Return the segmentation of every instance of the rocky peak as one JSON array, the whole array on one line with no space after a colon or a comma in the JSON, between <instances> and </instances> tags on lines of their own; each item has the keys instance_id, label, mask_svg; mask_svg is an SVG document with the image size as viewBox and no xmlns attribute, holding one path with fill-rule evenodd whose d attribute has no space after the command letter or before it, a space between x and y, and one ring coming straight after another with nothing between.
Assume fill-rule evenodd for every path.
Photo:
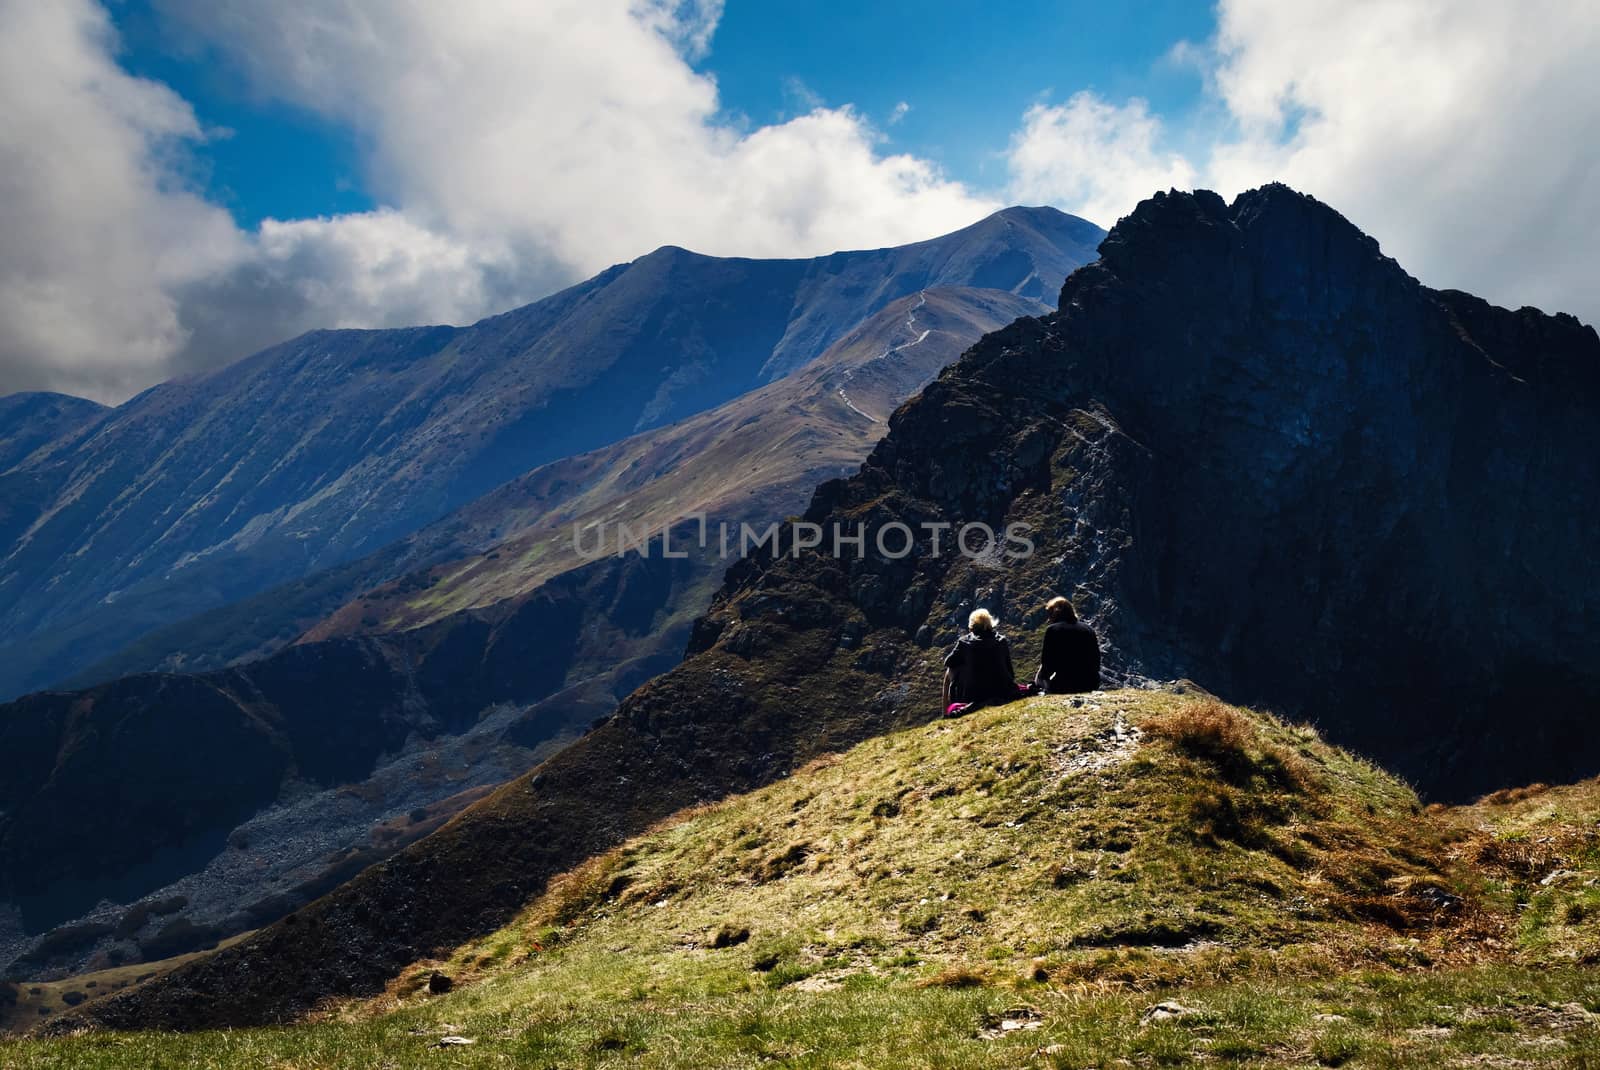
<instances>
[{"instance_id":1,"label":"rocky peak","mask_svg":"<svg viewBox=\"0 0 1600 1070\"><path fill-rule=\"evenodd\" d=\"M1014 617L1053 592L1075 593L1112 644L1111 662L1136 675L1192 678L1228 697L1319 720L1338 738L1390 762L1431 792L1457 796L1516 782L1592 775L1600 757L1580 726L1600 699L1600 642L1586 625L1600 599L1600 573L1581 535L1600 520L1592 495L1600 470L1585 429L1600 398L1600 337L1571 317L1500 309L1473 297L1424 288L1335 210L1277 184L1225 203L1213 193L1156 195L1120 222L1101 246L1102 258L1069 276L1055 317L1018 323L989 337L902 410L860 477L820 489L807 519L1034 521L1043 557L987 573L951 561L851 562L845 571L851 602L871 623L942 644L975 601L1001 602ZM729 602L743 589L813 584L842 566L801 559L730 573ZM1536 683L1543 699L1535 717L1505 718L1510 694Z\"/></svg>"}]
</instances>

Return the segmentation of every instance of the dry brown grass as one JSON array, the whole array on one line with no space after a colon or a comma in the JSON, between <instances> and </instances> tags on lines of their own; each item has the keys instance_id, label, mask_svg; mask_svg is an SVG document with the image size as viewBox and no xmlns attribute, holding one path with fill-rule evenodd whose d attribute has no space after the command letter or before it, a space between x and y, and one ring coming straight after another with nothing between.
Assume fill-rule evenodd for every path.
<instances>
[{"instance_id":1,"label":"dry brown grass","mask_svg":"<svg viewBox=\"0 0 1600 1070\"><path fill-rule=\"evenodd\" d=\"M1495 806L1508 805L1539 796L1551 790L1548 784L1540 782L1520 787L1501 789L1484 796L1478 800L1478 805L1491 805Z\"/></svg>"},{"instance_id":2,"label":"dry brown grass","mask_svg":"<svg viewBox=\"0 0 1600 1070\"><path fill-rule=\"evenodd\" d=\"M1576 866L1580 857L1595 850L1600 837L1596 831L1567 824L1550 825L1541 835L1501 836L1486 828L1469 836L1460 848L1463 858L1477 867L1523 881L1540 878L1555 870Z\"/></svg>"},{"instance_id":3,"label":"dry brown grass","mask_svg":"<svg viewBox=\"0 0 1600 1070\"><path fill-rule=\"evenodd\" d=\"M1216 771L1214 778L1190 794L1188 814L1194 836L1202 844L1232 843L1275 856L1313 880L1329 916L1411 936L1429 936L1426 958L1434 962L1456 936L1496 936L1504 931L1504 919L1489 913L1457 871L1458 862L1433 824L1333 794L1324 776L1293 748L1297 730L1279 725L1268 716L1258 719L1209 697L1192 701L1140 724L1150 740L1163 741L1183 757Z\"/></svg>"},{"instance_id":4,"label":"dry brown grass","mask_svg":"<svg viewBox=\"0 0 1600 1070\"><path fill-rule=\"evenodd\" d=\"M1214 699L1207 698L1188 703L1171 714L1145 722L1140 727L1152 737L1169 741L1179 750L1192 756L1222 763L1237 761L1242 756L1248 757L1248 749L1255 736L1254 729L1231 708Z\"/></svg>"},{"instance_id":5,"label":"dry brown grass","mask_svg":"<svg viewBox=\"0 0 1600 1070\"><path fill-rule=\"evenodd\" d=\"M594 906L605 899L619 896L626 887L626 878L620 874L626 863L625 853L619 848L595 857L572 870L551 880L544 894L527 916L528 925L533 929L564 926L588 912Z\"/></svg>"},{"instance_id":6,"label":"dry brown grass","mask_svg":"<svg viewBox=\"0 0 1600 1070\"><path fill-rule=\"evenodd\" d=\"M1262 738L1259 729L1240 712L1212 697L1204 697L1185 704L1172 713L1143 722L1139 726L1149 738L1166 741L1179 753L1213 765L1228 782L1243 786L1259 775L1272 787L1301 794L1310 794L1317 788L1317 778L1306 763L1295 754Z\"/></svg>"}]
</instances>

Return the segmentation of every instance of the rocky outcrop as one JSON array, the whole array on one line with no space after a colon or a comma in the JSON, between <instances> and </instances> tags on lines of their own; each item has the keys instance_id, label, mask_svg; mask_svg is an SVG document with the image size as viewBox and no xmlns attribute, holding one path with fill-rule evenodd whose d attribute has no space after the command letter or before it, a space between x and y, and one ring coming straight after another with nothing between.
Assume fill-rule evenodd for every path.
<instances>
[{"instance_id":1,"label":"rocky outcrop","mask_svg":"<svg viewBox=\"0 0 1600 1070\"><path fill-rule=\"evenodd\" d=\"M770 781L815 755L935 714L939 650L975 603L999 610L1024 665L1036 654L1038 606L1049 593L1072 594L1111 644L1107 666L1119 677L1187 675L1220 694L1319 721L1335 741L1352 742L1444 796L1534 777L1565 778L1600 767L1600 742L1578 731L1594 708L1600 664L1592 621L1600 574L1585 542L1594 525L1597 456L1584 430L1600 394L1600 338L1571 318L1505 310L1420 286L1334 210L1278 185L1226 202L1212 193L1162 195L1145 202L1105 240L1101 260L1068 278L1055 316L1023 320L986 338L894 416L889 434L856 476L820 487L805 519L875 533L900 523L921 534L912 556L781 551L733 567L681 666L632 694L603 726L434 834L283 923L65 1021L131 1027L243 1024L289 1018L328 994L374 991L409 962L502 924L552 876L683 806ZM947 524L1030 524L1033 553L950 554Z\"/></svg>"},{"instance_id":2,"label":"rocky outcrop","mask_svg":"<svg viewBox=\"0 0 1600 1070\"><path fill-rule=\"evenodd\" d=\"M1382 760L1434 796L1456 797L1535 779L1574 780L1600 769L1600 745L1584 727L1600 704L1600 635L1587 625L1600 602L1600 567L1587 547L1599 514L1600 458L1588 430L1600 401L1600 337L1570 316L1498 309L1467 295L1421 286L1336 212L1279 185L1244 195L1230 207L1213 195L1167 196L1146 203L1104 243L1101 261L1069 279L1055 326L1070 361L1055 362L1058 405L1103 414L1127 439L1128 460L1099 465L1130 503L1113 579L1087 577L1069 560L1048 580L1108 604L1103 624L1113 643L1150 673L1189 676L1221 694L1317 721L1334 738ZM980 373L989 384L1032 373L1032 360L1000 356Z\"/></svg>"}]
</instances>

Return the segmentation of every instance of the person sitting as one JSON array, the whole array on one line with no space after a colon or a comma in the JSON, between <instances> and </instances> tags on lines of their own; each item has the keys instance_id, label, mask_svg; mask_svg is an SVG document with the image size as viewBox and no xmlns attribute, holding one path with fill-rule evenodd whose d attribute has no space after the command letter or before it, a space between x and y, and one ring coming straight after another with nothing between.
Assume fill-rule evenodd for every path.
<instances>
[{"instance_id":1,"label":"person sitting","mask_svg":"<svg viewBox=\"0 0 1600 1070\"><path fill-rule=\"evenodd\" d=\"M970 613L967 634L960 637L944 660L943 702L946 716L956 715L980 705L1009 702L1027 692L1016 683L1008 639L997 632L994 618L987 609L979 608Z\"/></svg>"},{"instance_id":2,"label":"person sitting","mask_svg":"<svg viewBox=\"0 0 1600 1070\"><path fill-rule=\"evenodd\" d=\"M1054 597L1045 605L1049 622L1043 637L1040 667L1035 677L1035 685L1047 694L1079 693L1097 690L1100 686L1101 654L1097 637L1093 629L1079 621L1072 603L1065 597Z\"/></svg>"}]
</instances>

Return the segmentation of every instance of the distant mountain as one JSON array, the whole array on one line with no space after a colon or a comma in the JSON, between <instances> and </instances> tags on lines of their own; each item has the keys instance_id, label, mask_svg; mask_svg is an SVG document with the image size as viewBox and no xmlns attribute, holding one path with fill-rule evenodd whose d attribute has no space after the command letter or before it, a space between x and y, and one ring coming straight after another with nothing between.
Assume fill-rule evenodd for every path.
<instances>
[{"instance_id":1,"label":"distant mountain","mask_svg":"<svg viewBox=\"0 0 1600 1070\"><path fill-rule=\"evenodd\" d=\"M86 1019L127 1029L274 1022L334 995L374 993L420 959L500 928L561 875L678 811L780 779L818 757L938 715L939 655L974 605L997 610L1025 668L1037 654L1044 598L1072 594L1106 641L1111 680L1185 676L1222 695L1317 721L1331 741L1354 742L1440 797L1537 780L1576 780L1600 768L1600 741L1590 729L1600 697L1600 567L1590 545L1600 515L1593 415L1600 403L1600 335L1569 316L1500 309L1464 294L1426 289L1333 209L1279 185L1224 201L1214 193L1156 195L1119 223L1102 245L1102 258L1068 278L1057 313L991 333L900 410L858 474L820 486L804 519L876 534L897 523L923 533L916 554L849 557L804 550L752 557L730 569L682 664L631 694L603 725L430 835L284 922L87 1009ZM1032 554L934 554L928 524L1031 525ZM1252 821L1228 794L1190 795L1191 815L1225 838ZM1212 763L1231 746L1216 724L1197 730L1196 757ZM771 843L772 856L821 864L833 846ZM1138 841L1108 827L1089 847L1122 854ZM1295 826L1291 811L1255 812L1281 832ZM1028 766L1007 762L984 771L996 783ZM1016 823L1038 817L1038 800L1025 796ZM906 790L861 819L892 815ZM1393 911L1399 892L1370 893ZM1397 870L1360 863L1378 881Z\"/></svg>"},{"instance_id":2,"label":"distant mountain","mask_svg":"<svg viewBox=\"0 0 1600 1070\"><path fill-rule=\"evenodd\" d=\"M116 958L126 962L192 949L274 919L421 835L475 797L470 790L514 776L612 710L621 697L677 661L727 562L713 551L681 558L608 554L587 562L571 545L572 525L600 518L656 530L699 510L715 522L772 521L802 509L816 483L856 468L883 432L882 418L981 335L1044 307L1004 291L943 288L899 299L855 329L802 370L695 417L536 469L389 549L338 569L339 581L360 589L416 560L444 559L366 594L298 644L263 660L202 674L143 674L71 693L42 693L0 707L0 903L17 907L16 925L0 924L0 962L29 975ZM202 646L211 630L248 645L317 610L324 588L314 585L267 594L201 618L190 641ZM147 904L181 904L152 914Z\"/></svg>"},{"instance_id":3,"label":"distant mountain","mask_svg":"<svg viewBox=\"0 0 1600 1070\"><path fill-rule=\"evenodd\" d=\"M849 332L824 355L790 376L658 433L638 435L603 449L542 467L492 492L411 540L414 551L478 544L482 551L450 558L370 591L307 632L308 638L415 627L461 610L486 607L527 593L545 579L581 564L574 533L587 528L591 545L624 523L633 532L654 531L698 514L714 525L771 520L800 511L819 481L853 472L881 436L890 413L979 337L1046 307L1002 291L944 288L900 299Z\"/></svg>"},{"instance_id":4,"label":"distant mountain","mask_svg":"<svg viewBox=\"0 0 1600 1070\"><path fill-rule=\"evenodd\" d=\"M570 544L574 525L621 521L640 531L700 511L731 522L779 517L802 508L816 482L853 470L883 433L882 419L983 334L1047 307L1003 291L940 287L900 299L854 327L822 356L802 371L667 428L635 435L606 448L543 465L373 554L161 629L78 674L70 683L80 688L139 671L203 671L276 650L294 640L417 626L463 608L488 606L517 596L582 561Z\"/></svg>"},{"instance_id":5,"label":"distant mountain","mask_svg":"<svg viewBox=\"0 0 1600 1070\"><path fill-rule=\"evenodd\" d=\"M524 308L466 327L314 332L202 377L163 384L82 426L86 434L57 436L60 417L42 418L0 481L0 695L12 695L63 679L155 629L369 553L531 469L712 408L805 365L863 319L895 300L935 286L986 287L1032 298L1052 293L1066 273L1092 256L1099 228L1051 209L1009 209L952 235L903 247L783 261L719 259L668 247Z\"/></svg>"},{"instance_id":6,"label":"distant mountain","mask_svg":"<svg viewBox=\"0 0 1600 1070\"><path fill-rule=\"evenodd\" d=\"M68 395L44 392L33 392L0 396L0 473L22 462L37 450L84 428L110 410L96 402Z\"/></svg>"}]
</instances>

